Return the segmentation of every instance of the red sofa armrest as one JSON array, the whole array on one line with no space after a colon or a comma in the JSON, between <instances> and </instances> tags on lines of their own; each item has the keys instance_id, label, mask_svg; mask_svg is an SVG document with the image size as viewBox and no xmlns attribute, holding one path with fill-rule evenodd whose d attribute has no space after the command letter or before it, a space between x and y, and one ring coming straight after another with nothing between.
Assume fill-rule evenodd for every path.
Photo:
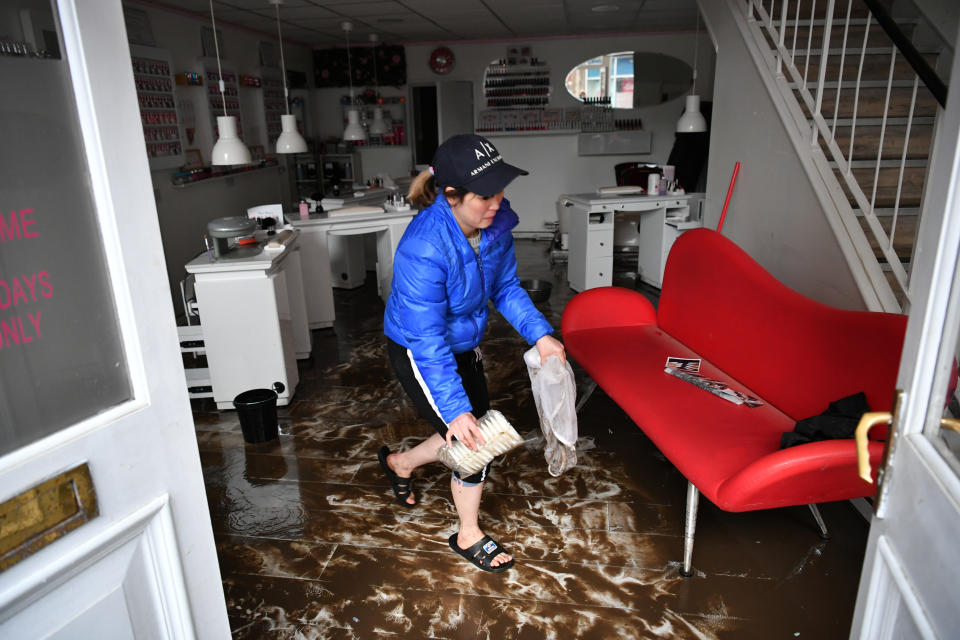
<instances>
[{"instance_id":1,"label":"red sofa armrest","mask_svg":"<svg viewBox=\"0 0 960 640\"><path fill-rule=\"evenodd\" d=\"M717 489L715 496L709 496L720 509L736 512L842 500L875 495L876 484L865 483L858 475L856 449L854 439L844 439L808 443L773 452L753 462L723 482ZM869 445L871 465L875 471L882 463L884 443L871 441Z\"/></svg>"},{"instance_id":2,"label":"red sofa armrest","mask_svg":"<svg viewBox=\"0 0 960 640\"><path fill-rule=\"evenodd\" d=\"M562 315L561 330L563 335L582 330L612 327L656 325L656 310L648 299L638 292L620 287L601 287L584 291L576 295L565 307Z\"/></svg>"}]
</instances>

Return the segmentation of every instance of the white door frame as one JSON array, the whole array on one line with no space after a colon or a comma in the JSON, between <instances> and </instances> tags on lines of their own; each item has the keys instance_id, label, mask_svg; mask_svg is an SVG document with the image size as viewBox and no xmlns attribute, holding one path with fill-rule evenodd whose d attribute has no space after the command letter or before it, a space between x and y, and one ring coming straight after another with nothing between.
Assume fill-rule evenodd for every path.
<instances>
[{"instance_id":1,"label":"white door frame","mask_svg":"<svg viewBox=\"0 0 960 640\"><path fill-rule=\"evenodd\" d=\"M102 630L88 629L100 637L228 638L229 626L176 332L170 296L122 9L119 0L56 0L79 120L99 229L131 388L131 398L0 458L0 502L82 462L88 462L100 514L0 574L0 637L85 637L69 624L97 624L97 613L107 613ZM56 176L49 176L50 188L56 188ZM122 610L125 616L108 615Z\"/></svg>"},{"instance_id":2,"label":"white door frame","mask_svg":"<svg viewBox=\"0 0 960 640\"><path fill-rule=\"evenodd\" d=\"M956 552L956 541L960 528L960 469L938 436L950 380L960 324L960 125L960 97L953 91L938 123L910 284L913 302L896 386L902 390L889 439L887 458L880 481L850 637L863 639L917 637L927 638L950 637L960 629L960 610L956 601L957 576L960 572L960 556ZM951 85L960 88L960 55L954 55Z\"/></svg>"}]
</instances>

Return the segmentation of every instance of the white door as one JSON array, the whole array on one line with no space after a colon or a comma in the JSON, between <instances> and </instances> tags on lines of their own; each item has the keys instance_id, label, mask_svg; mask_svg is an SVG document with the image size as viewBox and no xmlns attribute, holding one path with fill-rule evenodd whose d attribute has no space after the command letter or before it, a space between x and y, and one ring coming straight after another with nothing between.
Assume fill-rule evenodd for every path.
<instances>
[{"instance_id":1,"label":"white door","mask_svg":"<svg viewBox=\"0 0 960 640\"><path fill-rule=\"evenodd\" d=\"M0 19L9 55L0 55L0 139L4 148L0 156L0 638L226 638L230 634L179 350L120 0L5 0ZM45 56L19 55L42 50Z\"/></svg>"},{"instance_id":2,"label":"white door","mask_svg":"<svg viewBox=\"0 0 960 640\"><path fill-rule=\"evenodd\" d=\"M441 142L454 135L474 132L473 95L473 81L442 81L437 84L438 124L438 135Z\"/></svg>"},{"instance_id":3,"label":"white door","mask_svg":"<svg viewBox=\"0 0 960 640\"><path fill-rule=\"evenodd\" d=\"M960 95L952 90L938 130L911 281L913 303L898 379L898 401L871 527L851 635L855 639L956 638L960 630L960 608L956 590L960 583L960 554L957 547L960 525L960 434L950 430L960 423L948 421L959 417L948 409L948 390L957 379L952 364L957 354L960 323L960 140ZM955 57L950 86L960 88L960 65Z\"/></svg>"}]
</instances>

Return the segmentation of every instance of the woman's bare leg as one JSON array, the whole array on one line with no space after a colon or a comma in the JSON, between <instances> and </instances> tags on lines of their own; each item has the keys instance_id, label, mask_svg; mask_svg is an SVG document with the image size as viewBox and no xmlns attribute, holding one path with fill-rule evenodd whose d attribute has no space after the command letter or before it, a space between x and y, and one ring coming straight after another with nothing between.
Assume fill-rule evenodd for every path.
<instances>
[{"instance_id":1,"label":"woman's bare leg","mask_svg":"<svg viewBox=\"0 0 960 640\"><path fill-rule=\"evenodd\" d=\"M437 450L446 442L437 432L408 451L390 454L387 458L387 464L400 478L409 478L414 469L422 465L438 461ZM412 492L407 498L407 504L415 504L415 498Z\"/></svg>"},{"instance_id":2,"label":"woman's bare leg","mask_svg":"<svg viewBox=\"0 0 960 640\"><path fill-rule=\"evenodd\" d=\"M462 549L467 549L485 536L478 524L478 513L484 482L471 486L465 486L455 477L451 477L451 489L455 506L460 520L460 527L457 540L458 546ZM491 560L491 566L498 566L511 560L512 556L502 551Z\"/></svg>"}]
</instances>

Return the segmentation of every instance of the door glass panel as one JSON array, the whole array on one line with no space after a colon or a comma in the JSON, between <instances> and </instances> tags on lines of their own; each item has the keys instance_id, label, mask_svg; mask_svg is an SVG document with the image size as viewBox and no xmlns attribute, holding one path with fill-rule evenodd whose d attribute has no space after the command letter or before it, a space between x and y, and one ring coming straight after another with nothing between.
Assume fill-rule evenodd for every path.
<instances>
[{"instance_id":1,"label":"door glass panel","mask_svg":"<svg viewBox=\"0 0 960 640\"><path fill-rule=\"evenodd\" d=\"M960 433L951 426L960 429L960 389L958 389L958 364L960 364L960 334L956 327L945 327L941 350L938 356L939 368L945 371L949 368L950 372L946 378L931 395L930 419L926 423L925 434L945 458L956 473L960 476ZM957 318L960 311L960 277L955 273L950 297L948 318Z\"/></svg>"},{"instance_id":2,"label":"door glass panel","mask_svg":"<svg viewBox=\"0 0 960 640\"><path fill-rule=\"evenodd\" d=\"M4 146L0 159L0 362L0 456L130 399L131 389L91 186L69 70L57 17L49 0L16 0L0 10L0 33L6 38L0 49L0 72L5 88L0 94L0 138Z\"/></svg>"}]
</instances>

